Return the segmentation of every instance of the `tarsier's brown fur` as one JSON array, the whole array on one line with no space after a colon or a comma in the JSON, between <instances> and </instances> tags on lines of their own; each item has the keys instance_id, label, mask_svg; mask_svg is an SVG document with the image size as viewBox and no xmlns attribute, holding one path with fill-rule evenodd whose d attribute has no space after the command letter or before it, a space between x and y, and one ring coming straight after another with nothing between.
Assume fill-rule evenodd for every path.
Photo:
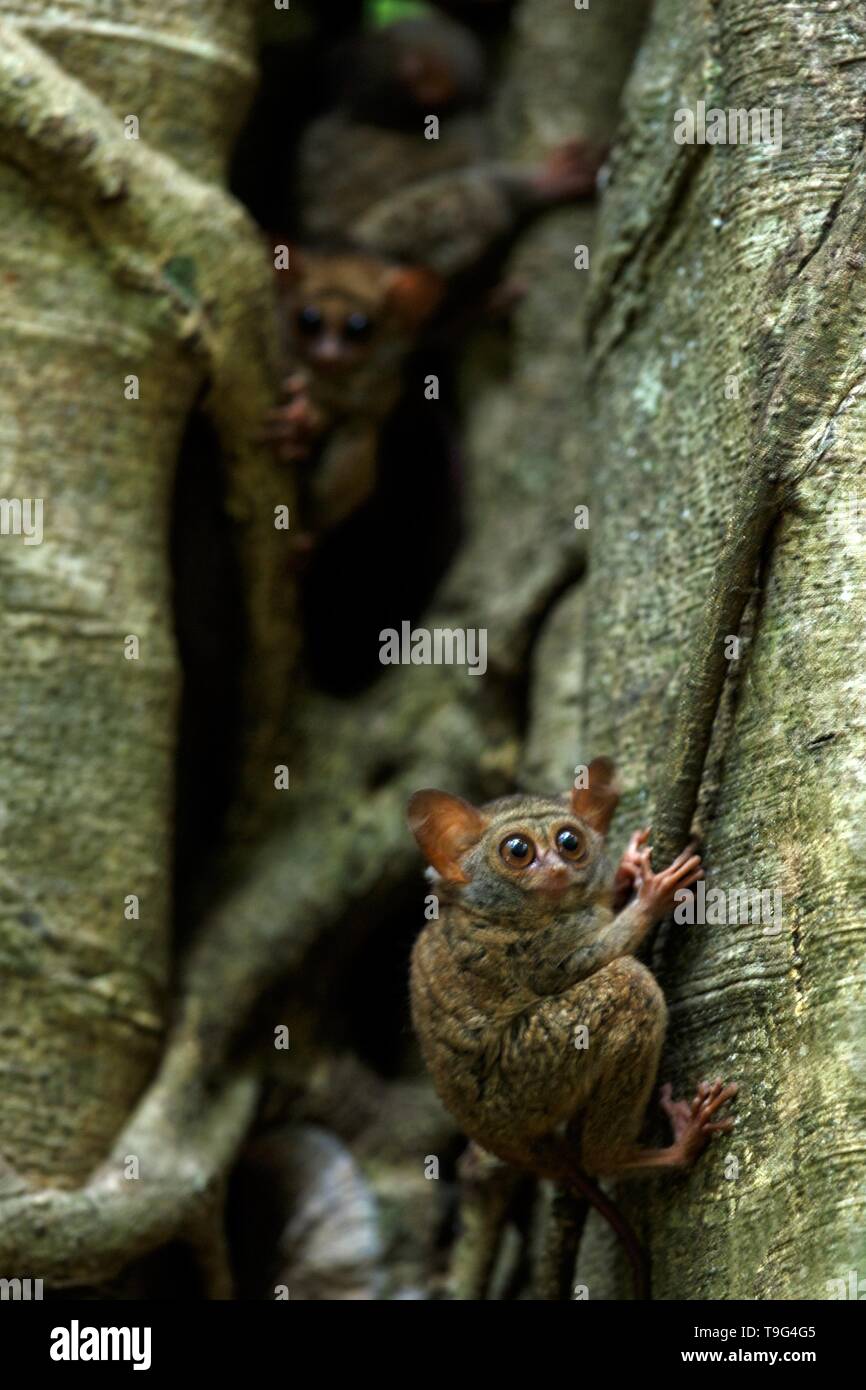
<instances>
[{"instance_id":1,"label":"tarsier's brown fur","mask_svg":"<svg viewBox=\"0 0 866 1390\"><path fill-rule=\"evenodd\" d=\"M603 152L578 138L552 148L547 157L525 165L495 159L485 108L485 53L468 29L441 17L400 21L362 34L350 54L336 107L310 124L302 137L298 154L302 233L307 244L347 242L371 254L423 264L448 277L469 268L501 238L511 235L522 218L547 206L592 193ZM438 122L435 133L428 128L432 117Z\"/></svg>"},{"instance_id":2,"label":"tarsier's brown fur","mask_svg":"<svg viewBox=\"0 0 866 1390\"><path fill-rule=\"evenodd\" d=\"M714 1133L730 1131L733 1122L716 1114L736 1092L736 1086L702 1083L691 1103L673 1101L666 1086L661 1101L673 1127L673 1143L662 1149L641 1148L637 1141L658 1067L667 1018L663 993L651 973L634 955L654 925L674 908L674 894L702 877L699 857L689 848L666 869L654 874L645 830L636 832L615 874L608 860L605 839L618 798L609 761L599 758L589 768L588 785L561 799L513 795L477 809L458 798L430 789L415 794L409 805L409 823L434 873L440 916L425 926L414 947L411 970L412 1015L424 1056L441 1098L468 1135L491 1154L532 1173L582 1188L584 1175L615 1176L691 1166ZM511 845L527 851L517 863Z\"/></svg>"},{"instance_id":3,"label":"tarsier's brown fur","mask_svg":"<svg viewBox=\"0 0 866 1390\"><path fill-rule=\"evenodd\" d=\"M314 533L328 531L365 502L375 486L379 437L382 425L400 396L404 362L424 320L435 310L442 293L440 278L424 269L401 266L355 252L318 253L291 248L290 265L280 282L287 355L293 367L283 386L285 403L271 412L265 430L283 461L303 460L305 466L301 474L304 524ZM353 335L353 325L364 330Z\"/></svg>"},{"instance_id":4,"label":"tarsier's brown fur","mask_svg":"<svg viewBox=\"0 0 866 1390\"><path fill-rule=\"evenodd\" d=\"M305 131L299 153L303 250L293 249L291 269L280 272L289 372L283 386L283 403L270 413L265 430L281 460L302 462L302 522L308 533L296 541L301 549L352 514L374 491L381 429L400 396L402 368L454 276L474 266L498 240L513 233L521 220L547 206L591 193L603 153L576 139L554 149L546 158L526 166L491 161L480 104L484 85L484 52L470 33L442 18L398 22L362 35L350 54L338 104ZM366 339L350 342L345 329L350 315L362 315L371 327ZM305 307L321 313L323 335L304 333L298 319ZM429 114L443 118L435 140L424 138Z\"/></svg>"}]
</instances>

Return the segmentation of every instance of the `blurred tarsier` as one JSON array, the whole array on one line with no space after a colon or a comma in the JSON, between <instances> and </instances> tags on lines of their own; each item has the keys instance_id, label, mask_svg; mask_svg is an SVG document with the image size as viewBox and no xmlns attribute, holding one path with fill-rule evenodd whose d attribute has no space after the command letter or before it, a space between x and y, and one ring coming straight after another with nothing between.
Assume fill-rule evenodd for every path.
<instances>
[{"instance_id":1,"label":"blurred tarsier","mask_svg":"<svg viewBox=\"0 0 866 1390\"><path fill-rule=\"evenodd\" d=\"M281 460L311 460L306 523L315 534L332 528L358 508L374 489L380 430L400 396L404 364L455 276L471 268L537 210L592 192L602 155L576 140L556 149L542 162L527 165L491 161L483 109L484 65L482 48L468 31L443 18L400 22L361 36L343 57L344 73L336 108L311 124L300 144L299 176L303 250L293 252L283 291L290 369L284 384L284 402L268 416L267 431Z\"/></svg>"},{"instance_id":2,"label":"blurred tarsier","mask_svg":"<svg viewBox=\"0 0 866 1390\"><path fill-rule=\"evenodd\" d=\"M304 521L312 535L322 534L340 523L366 501L375 487L380 431L401 394L403 366L422 325L438 304L442 292L439 278L422 268L405 267L353 252L330 254L291 250L292 271L284 282L282 302L292 369L283 386L285 402L270 414L267 431L281 461L311 460L313 466L302 474L300 490ZM302 552L312 541L306 535L297 542Z\"/></svg>"}]
</instances>

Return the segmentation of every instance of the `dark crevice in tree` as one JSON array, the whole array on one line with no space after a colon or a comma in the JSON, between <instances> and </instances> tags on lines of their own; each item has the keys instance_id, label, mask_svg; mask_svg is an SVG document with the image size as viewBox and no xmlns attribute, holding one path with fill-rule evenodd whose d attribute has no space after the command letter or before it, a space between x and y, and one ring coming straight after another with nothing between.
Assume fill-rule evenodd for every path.
<instances>
[{"instance_id":1,"label":"dark crevice in tree","mask_svg":"<svg viewBox=\"0 0 866 1390\"><path fill-rule=\"evenodd\" d=\"M433 361L428 354L410 363L406 376L413 393L401 402L383 434L377 493L345 523L322 540L302 581L302 600L307 659L311 678L316 687L340 696L357 695L382 675L379 632L385 628L399 629L403 621L414 622L427 607L454 554L460 533L460 459L455 428L449 407L451 368L447 358ZM440 376L444 402L425 401L418 383L431 371Z\"/></svg>"},{"instance_id":2,"label":"dark crevice in tree","mask_svg":"<svg viewBox=\"0 0 866 1390\"><path fill-rule=\"evenodd\" d=\"M175 824L176 938L181 945L195 914L191 909L224 836L226 818L238 790L241 749L239 733L241 702L240 672L243 668L247 644L242 578L231 540L231 528L226 512L226 492L218 439L208 420L198 410L190 417L178 460L172 511L171 554L174 583L175 630L184 681L178 731Z\"/></svg>"}]
</instances>

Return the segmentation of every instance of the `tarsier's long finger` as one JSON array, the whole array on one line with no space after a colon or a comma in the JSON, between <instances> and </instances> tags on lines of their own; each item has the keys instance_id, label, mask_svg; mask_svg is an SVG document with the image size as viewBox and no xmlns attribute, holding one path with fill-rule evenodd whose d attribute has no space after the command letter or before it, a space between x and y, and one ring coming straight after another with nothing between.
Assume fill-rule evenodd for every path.
<instances>
[{"instance_id":1,"label":"tarsier's long finger","mask_svg":"<svg viewBox=\"0 0 866 1390\"><path fill-rule=\"evenodd\" d=\"M652 848L648 846L639 851L637 856L641 873L646 880L653 876L652 863Z\"/></svg>"},{"instance_id":2,"label":"tarsier's long finger","mask_svg":"<svg viewBox=\"0 0 866 1390\"><path fill-rule=\"evenodd\" d=\"M735 1096L739 1090L735 1082L717 1091L717 1087L722 1086L722 1082L716 1082L709 1095L705 1099L702 1111L703 1116L707 1118Z\"/></svg>"},{"instance_id":3,"label":"tarsier's long finger","mask_svg":"<svg viewBox=\"0 0 866 1390\"><path fill-rule=\"evenodd\" d=\"M646 843L651 832L651 827L647 826L634 832L629 840L626 853L637 857L637 854Z\"/></svg>"},{"instance_id":4,"label":"tarsier's long finger","mask_svg":"<svg viewBox=\"0 0 866 1390\"><path fill-rule=\"evenodd\" d=\"M698 1086L696 1094L691 1103L692 1114L696 1115L701 1108L710 1091L710 1086L708 1082L702 1081Z\"/></svg>"},{"instance_id":5,"label":"tarsier's long finger","mask_svg":"<svg viewBox=\"0 0 866 1390\"><path fill-rule=\"evenodd\" d=\"M699 855L692 854L688 859L674 861L667 869L663 871L665 879L677 882L697 868L701 866L701 859Z\"/></svg>"},{"instance_id":6,"label":"tarsier's long finger","mask_svg":"<svg viewBox=\"0 0 866 1390\"><path fill-rule=\"evenodd\" d=\"M733 1117L729 1117L720 1121L708 1122L702 1123L702 1132L707 1133L731 1133L735 1127L735 1121Z\"/></svg>"},{"instance_id":7,"label":"tarsier's long finger","mask_svg":"<svg viewBox=\"0 0 866 1390\"><path fill-rule=\"evenodd\" d=\"M693 874L689 875L686 879L680 881L677 886L679 891L689 888L695 883L704 878L704 871L702 867L695 870Z\"/></svg>"},{"instance_id":8,"label":"tarsier's long finger","mask_svg":"<svg viewBox=\"0 0 866 1390\"><path fill-rule=\"evenodd\" d=\"M669 869L672 870L677 868L684 864L690 857L694 856L697 846L697 841L690 842L670 864Z\"/></svg>"},{"instance_id":9,"label":"tarsier's long finger","mask_svg":"<svg viewBox=\"0 0 866 1390\"><path fill-rule=\"evenodd\" d=\"M699 1090L702 1094L704 1100L711 1099L718 1095L724 1088L724 1081L720 1078L712 1082L706 1081L702 1082Z\"/></svg>"}]
</instances>

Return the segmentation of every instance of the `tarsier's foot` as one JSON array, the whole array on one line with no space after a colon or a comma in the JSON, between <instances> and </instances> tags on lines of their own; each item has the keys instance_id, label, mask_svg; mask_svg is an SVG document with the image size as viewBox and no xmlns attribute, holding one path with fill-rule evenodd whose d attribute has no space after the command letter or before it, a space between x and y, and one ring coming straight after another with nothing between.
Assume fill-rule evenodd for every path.
<instances>
[{"instance_id":1,"label":"tarsier's foot","mask_svg":"<svg viewBox=\"0 0 866 1390\"><path fill-rule=\"evenodd\" d=\"M564 143L552 151L540 168L536 176L536 188L542 198L552 201L556 201L585 196L594 192L597 174L607 155L607 150L591 146L578 138Z\"/></svg>"},{"instance_id":2,"label":"tarsier's foot","mask_svg":"<svg viewBox=\"0 0 866 1390\"><path fill-rule=\"evenodd\" d=\"M738 1089L736 1083L725 1084L720 1078L713 1083L703 1082L699 1085L697 1092L691 1103L681 1100L675 1102L672 1098L672 1088L669 1083L662 1087L660 1098L661 1107L670 1119L674 1140L673 1148L678 1151L683 1164L688 1165L694 1162L710 1141L714 1134L732 1132L735 1120L729 1116L717 1120L713 1119L721 1107L736 1096Z\"/></svg>"},{"instance_id":3,"label":"tarsier's foot","mask_svg":"<svg viewBox=\"0 0 866 1390\"><path fill-rule=\"evenodd\" d=\"M651 847L643 847L636 852L639 863L637 883L639 900L656 921L661 920L671 912L676 904L677 894L687 889L704 876L700 856L694 852L694 843L686 847L668 867L657 874L652 870Z\"/></svg>"}]
</instances>

